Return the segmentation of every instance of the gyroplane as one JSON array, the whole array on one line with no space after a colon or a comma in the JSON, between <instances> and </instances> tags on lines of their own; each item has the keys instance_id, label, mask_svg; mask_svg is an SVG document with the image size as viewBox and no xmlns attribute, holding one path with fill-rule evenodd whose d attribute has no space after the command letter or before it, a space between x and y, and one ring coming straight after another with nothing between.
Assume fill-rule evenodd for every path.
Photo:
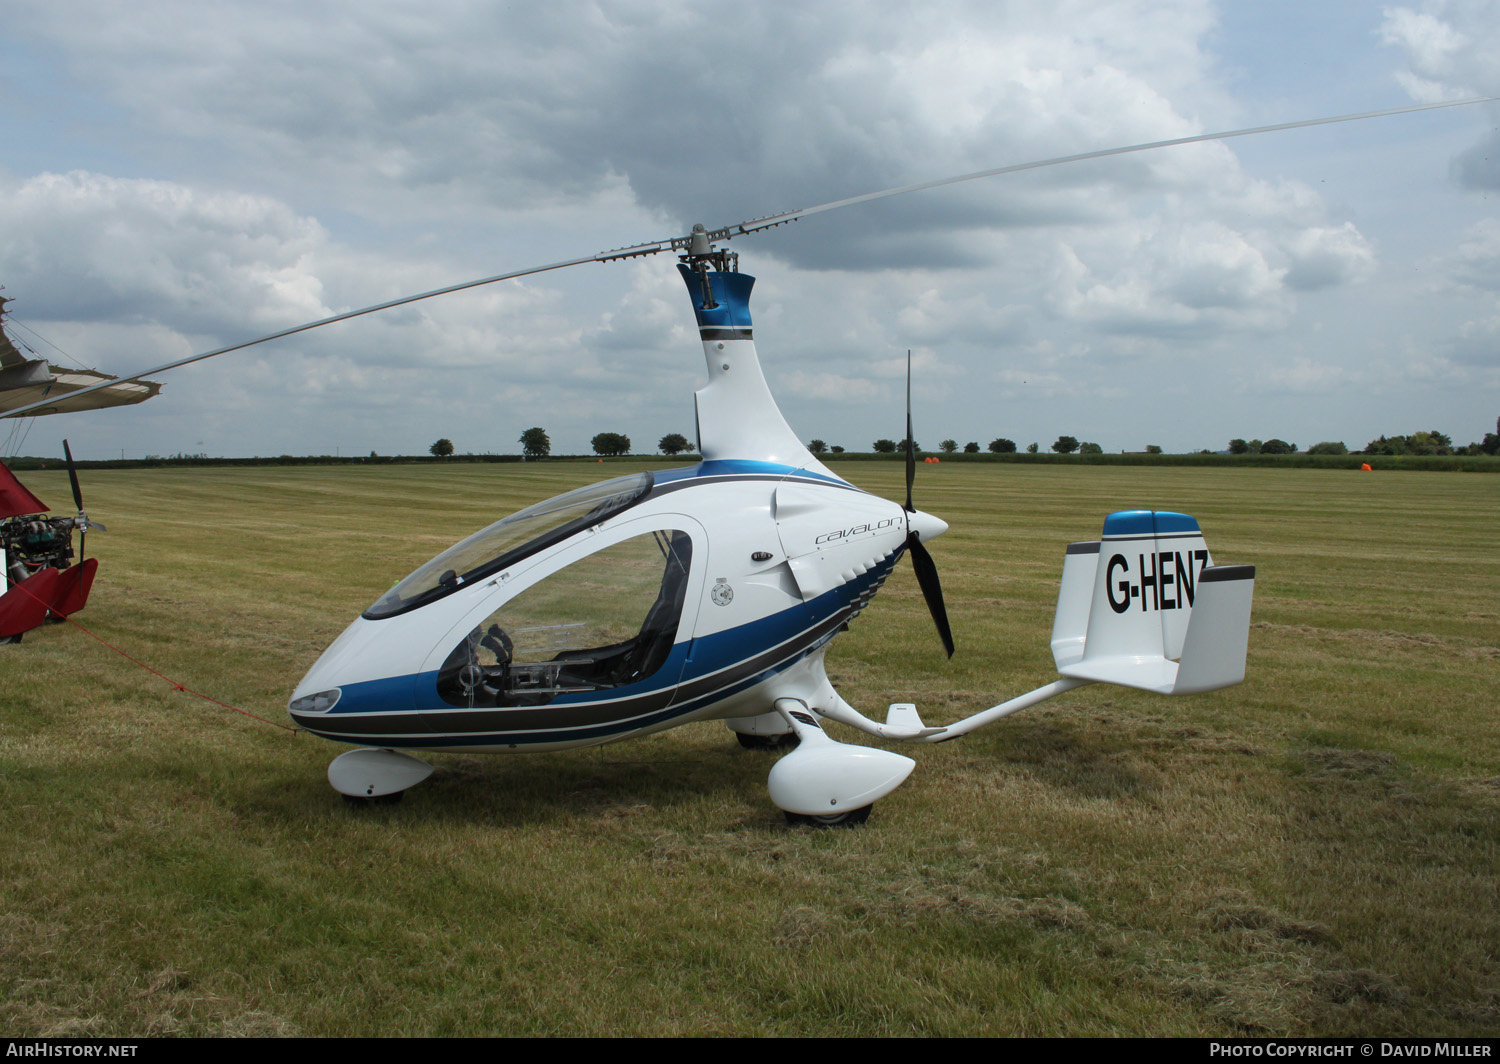
<instances>
[{"instance_id":1,"label":"gyroplane","mask_svg":"<svg viewBox=\"0 0 1500 1064\"><path fill-rule=\"evenodd\" d=\"M88 529L106 530L103 525L88 520L70 447L63 441L77 514L70 517L46 517L49 507L23 486L5 465L0 462L0 569L4 573L0 596L0 644L20 642L22 635L49 620L64 618L84 608L97 570L97 559L82 557ZM80 533L78 561L74 563L73 532Z\"/></svg>"},{"instance_id":2,"label":"gyroplane","mask_svg":"<svg viewBox=\"0 0 1500 1064\"><path fill-rule=\"evenodd\" d=\"M794 823L853 824L906 779L916 762L895 752L835 740L822 726L829 719L880 739L918 743L944 742L1085 684L1111 683L1171 696L1210 691L1243 681L1255 567L1214 564L1195 518L1170 511L1124 511L1105 516L1100 537L1066 546L1051 642L1058 678L1034 690L949 725L930 726L911 703L892 704L878 721L845 702L828 679L824 661L832 640L860 615L903 557L909 557L946 652L954 649L936 565L927 547L948 525L913 505L914 458L909 397L905 503L891 502L849 483L811 454L784 420L761 372L748 308L754 280L722 246L732 239L868 200L1006 173L1187 143L1454 105L1459 101L1174 139L1010 166L877 192L798 210L490 277L348 312L157 367L152 373L360 315L475 286L576 265L673 252L698 324L709 382L695 393L699 465L618 477L537 503L478 531L413 571L356 618L294 687L287 710L302 729L357 748L334 758L328 773L333 788L352 799L392 799L433 772L414 752L519 752L568 749L620 741L703 720L723 720L746 747L786 748L768 776L770 798Z\"/></svg>"}]
</instances>

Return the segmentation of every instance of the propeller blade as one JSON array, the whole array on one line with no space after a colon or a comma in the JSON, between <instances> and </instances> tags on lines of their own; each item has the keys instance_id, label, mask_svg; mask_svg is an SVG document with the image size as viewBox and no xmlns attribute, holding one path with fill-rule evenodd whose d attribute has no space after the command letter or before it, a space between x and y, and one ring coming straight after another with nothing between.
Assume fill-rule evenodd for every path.
<instances>
[{"instance_id":1,"label":"propeller blade","mask_svg":"<svg viewBox=\"0 0 1500 1064\"><path fill-rule=\"evenodd\" d=\"M950 659L955 651L936 565L908 519L908 534L906 543L920 587L941 639L947 655ZM915 474L915 447L911 403L911 352L909 348L907 356L906 409L906 494L905 509L909 515L917 512L913 503L913 489Z\"/></svg>"},{"instance_id":2,"label":"propeller blade","mask_svg":"<svg viewBox=\"0 0 1500 1064\"><path fill-rule=\"evenodd\" d=\"M915 511L912 494L915 474L915 448L913 432L911 401L911 352L909 348L907 360L906 401L906 490L905 510L909 513Z\"/></svg>"},{"instance_id":3,"label":"propeller blade","mask_svg":"<svg viewBox=\"0 0 1500 1064\"><path fill-rule=\"evenodd\" d=\"M912 559L914 571L948 657L952 657L955 649L936 566L930 554L920 540L919 536L914 532L909 534L906 545Z\"/></svg>"},{"instance_id":4,"label":"propeller blade","mask_svg":"<svg viewBox=\"0 0 1500 1064\"><path fill-rule=\"evenodd\" d=\"M709 242L746 235L820 213L888 197L980 179L1082 161L1182 145L1487 102L1496 102L1500 97L1480 97L1413 105L1404 107L1267 125L1136 144L1038 160L880 190L800 209L743 221L709 231L700 229L696 232L465 282L323 318L294 327L157 366L134 375L117 377L68 393L71 399L105 388L137 380L178 367L356 317L471 288L591 262L604 262L656 254L668 250L697 253L698 248L706 249ZM46 399L0 413L0 418L18 417L56 402Z\"/></svg>"},{"instance_id":5,"label":"propeller blade","mask_svg":"<svg viewBox=\"0 0 1500 1064\"><path fill-rule=\"evenodd\" d=\"M76 508L80 513L84 509L81 495L81 491L77 476L74 462L69 445L65 438L64 443L66 461Z\"/></svg>"}]
</instances>

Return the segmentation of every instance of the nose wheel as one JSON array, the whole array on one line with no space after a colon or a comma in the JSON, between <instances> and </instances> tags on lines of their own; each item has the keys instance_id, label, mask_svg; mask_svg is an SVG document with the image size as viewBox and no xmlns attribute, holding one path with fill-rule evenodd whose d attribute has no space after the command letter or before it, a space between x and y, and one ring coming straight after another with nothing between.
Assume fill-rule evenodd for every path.
<instances>
[{"instance_id":1,"label":"nose wheel","mask_svg":"<svg viewBox=\"0 0 1500 1064\"><path fill-rule=\"evenodd\" d=\"M766 752L772 752L791 749L797 747L799 740L794 732L788 732L778 735L763 735L734 732L741 747L747 750Z\"/></svg>"},{"instance_id":2,"label":"nose wheel","mask_svg":"<svg viewBox=\"0 0 1500 1064\"><path fill-rule=\"evenodd\" d=\"M351 795L346 794L342 796L345 802L354 807L363 807L381 805L393 805L400 801L405 792L400 790L393 793L370 797Z\"/></svg>"}]
</instances>

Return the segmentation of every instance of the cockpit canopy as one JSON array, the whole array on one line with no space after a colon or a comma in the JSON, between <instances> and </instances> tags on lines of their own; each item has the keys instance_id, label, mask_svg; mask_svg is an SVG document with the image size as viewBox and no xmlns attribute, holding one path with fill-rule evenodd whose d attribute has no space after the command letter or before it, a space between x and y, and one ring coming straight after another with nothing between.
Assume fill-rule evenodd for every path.
<instances>
[{"instance_id":1,"label":"cockpit canopy","mask_svg":"<svg viewBox=\"0 0 1500 1064\"><path fill-rule=\"evenodd\" d=\"M692 539L682 530L658 527L576 558L501 604L452 649L438 673L437 692L449 705L468 709L546 705L559 698L636 685L655 676L670 660L682 616L692 565Z\"/></svg>"},{"instance_id":2,"label":"cockpit canopy","mask_svg":"<svg viewBox=\"0 0 1500 1064\"><path fill-rule=\"evenodd\" d=\"M379 599L362 616L373 621L398 615L436 600L473 581L485 578L585 527L596 524L640 501L651 489L654 479L648 471L612 479L569 492L523 509L471 535L418 568Z\"/></svg>"}]
</instances>

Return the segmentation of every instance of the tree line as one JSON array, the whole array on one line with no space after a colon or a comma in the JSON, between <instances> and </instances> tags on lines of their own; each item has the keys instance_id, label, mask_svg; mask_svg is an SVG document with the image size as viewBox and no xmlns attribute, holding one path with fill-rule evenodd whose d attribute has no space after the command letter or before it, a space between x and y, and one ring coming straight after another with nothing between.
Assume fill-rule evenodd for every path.
<instances>
[{"instance_id":1,"label":"tree line","mask_svg":"<svg viewBox=\"0 0 1500 1064\"><path fill-rule=\"evenodd\" d=\"M523 431L518 440L522 446L523 456L528 459L549 457L551 453L551 440L544 427L536 426ZM632 441L628 435L611 432L600 432L592 438L591 445L595 454L602 456L619 456L631 453ZM658 448L663 454L672 455L692 452L693 444L681 433L670 433L659 439ZM454 454L454 446L450 440L443 438L431 445L428 452L437 457L446 457Z\"/></svg>"},{"instance_id":2,"label":"tree line","mask_svg":"<svg viewBox=\"0 0 1500 1064\"><path fill-rule=\"evenodd\" d=\"M1500 418L1496 418L1496 432L1486 432L1482 440L1456 447L1450 436L1435 429L1404 435L1381 436L1369 442L1362 451L1352 453L1343 441L1324 441L1310 446L1305 453L1313 455L1341 455L1355 453L1370 455L1500 455ZM1278 455L1300 453L1297 444L1276 438L1266 440L1235 438L1228 441L1228 453L1237 455L1256 454ZM590 441L595 455L618 456L631 454L631 439L622 433L600 432ZM551 440L543 427L525 429L519 438L525 458L543 458L551 456ZM1096 442L1081 441L1072 435L1061 435L1049 447L1057 454L1102 454L1104 449ZM657 449L668 456L694 452L693 443L681 433L669 433L658 440ZM876 439L871 446L875 453L906 452L908 440ZM985 449L996 454L1017 453L1017 442L1007 438L992 439ZM807 448L815 455L844 453L846 448L813 438ZM428 451L437 458L453 455L455 446L446 437L433 443ZM954 454L961 448L955 439L944 439L939 448L943 453ZM976 440L962 444L962 453L977 454L982 449ZM1162 454L1160 445L1147 444L1144 453ZM1031 442L1025 450L1033 455L1040 451L1039 443ZM923 451L921 445L912 441L912 450Z\"/></svg>"},{"instance_id":3,"label":"tree line","mask_svg":"<svg viewBox=\"0 0 1500 1064\"><path fill-rule=\"evenodd\" d=\"M1060 437L1050 446L1053 453L1070 454L1076 452L1084 454L1103 454L1103 446L1092 442L1080 442L1076 437L1065 435ZM888 439L877 439L872 445L872 450L877 453L889 453L907 450L907 440L895 441ZM1017 453L1017 443L1007 438L996 438L988 443L987 450L993 454ZM953 454L960 449L956 440L944 439L938 448L944 453ZM963 453L970 454L979 453L981 449L978 441L970 441L962 446ZM1027 453L1038 454L1040 447L1036 441L1026 446ZM1149 453L1161 453L1161 448L1151 444L1147 449ZM912 450L919 452L923 450L920 444L913 442Z\"/></svg>"},{"instance_id":4,"label":"tree line","mask_svg":"<svg viewBox=\"0 0 1500 1064\"><path fill-rule=\"evenodd\" d=\"M1324 441L1309 447L1305 453L1315 455L1342 455L1352 453L1371 455L1471 456L1500 454L1500 418L1496 418L1496 432L1486 432L1482 440L1456 446L1449 435L1434 429L1403 435L1381 436L1369 442L1361 451L1352 452L1343 441ZM1298 454L1297 444L1277 439L1263 441L1236 439L1229 440L1229 453L1234 454Z\"/></svg>"}]
</instances>

